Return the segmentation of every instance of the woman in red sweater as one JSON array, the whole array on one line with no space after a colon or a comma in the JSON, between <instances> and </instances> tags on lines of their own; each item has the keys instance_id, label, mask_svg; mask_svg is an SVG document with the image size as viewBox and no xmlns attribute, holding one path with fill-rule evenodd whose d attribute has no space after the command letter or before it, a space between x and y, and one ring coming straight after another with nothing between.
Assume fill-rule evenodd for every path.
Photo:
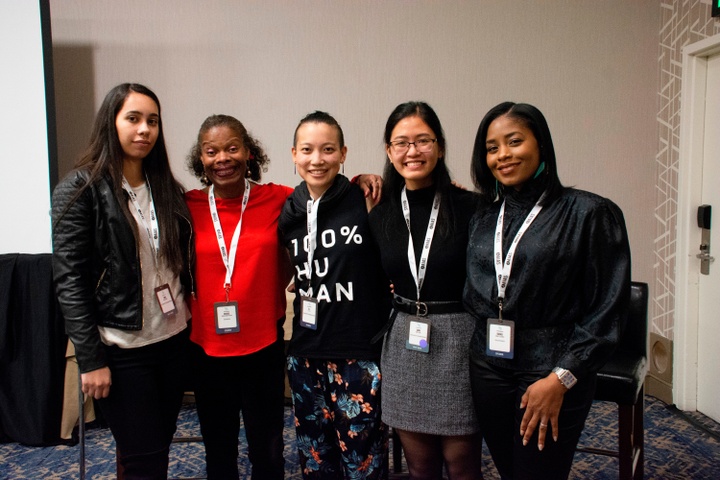
<instances>
[{"instance_id":1,"label":"woman in red sweater","mask_svg":"<svg viewBox=\"0 0 720 480\"><path fill-rule=\"evenodd\" d=\"M213 115L205 120L200 129L197 140L188 157L188 165L206 187L186 192L186 201L191 213L196 239L196 297L191 302L193 319L191 338L195 348L196 382L194 386L197 407L206 454L207 475L210 480L238 478L238 450L239 414L242 410L248 444L248 455L252 464L253 478L272 480L284 478L283 440L284 404L284 351L282 325L285 317L285 289L291 277L290 264L277 236L277 222L282 206L293 189L275 184L259 184L262 169L269 161L261 146L237 119L223 115Z\"/></svg>"}]
</instances>

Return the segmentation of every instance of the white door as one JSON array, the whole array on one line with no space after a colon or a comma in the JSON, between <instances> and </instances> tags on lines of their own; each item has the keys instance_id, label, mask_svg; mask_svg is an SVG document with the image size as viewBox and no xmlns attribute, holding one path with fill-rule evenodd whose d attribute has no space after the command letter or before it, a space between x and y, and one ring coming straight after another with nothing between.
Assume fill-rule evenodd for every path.
<instances>
[{"instance_id":1,"label":"white door","mask_svg":"<svg viewBox=\"0 0 720 480\"><path fill-rule=\"evenodd\" d=\"M702 204L712 205L711 241L710 242L711 254L716 260L710 264L709 275L699 275L698 337L697 409L720 423L720 348L720 53L708 58L705 106L704 139L702 177Z\"/></svg>"}]
</instances>

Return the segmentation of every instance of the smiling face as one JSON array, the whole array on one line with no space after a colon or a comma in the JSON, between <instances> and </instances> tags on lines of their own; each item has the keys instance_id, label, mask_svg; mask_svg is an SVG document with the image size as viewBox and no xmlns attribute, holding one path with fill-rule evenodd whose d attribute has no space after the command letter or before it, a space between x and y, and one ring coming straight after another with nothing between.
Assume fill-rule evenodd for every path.
<instances>
[{"instance_id":1,"label":"smiling face","mask_svg":"<svg viewBox=\"0 0 720 480\"><path fill-rule=\"evenodd\" d=\"M152 150L158 138L160 121L158 105L148 96L131 91L126 98L121 109L116 116L115 123L119 142L123 151L123 162L129 162L142 161Z\"/></svg>"},{"instance_id":2,"label":"smiling face","mask_svg":"<svg viewBox=\"0 0 720 480\"><path fill-rule=\"evenodd\" d=\"M211 127L202 135L200 144L201 150L201 159L205 174L210 182L214 187L215 194L221 198L233 198L242 194L244 190L244 185L249 157L249 153L238 133L228 126L222 125Z\"/></svg>"},{"instance_id":3,"label":"smiling face","mask_svg":"<svg viewBox=\"0 0 720 480\"><path fill-rule=\"evenodd\" d=\"M520 190L527 181L532 179L540 164L540 157L538 143L532 131L521 121L507 115L503 115L495 119L488 127L486 141L487 154L486 158L487 164L492 174L502 185Z\"/></svg>"},{"instance_id":4,"label":"smiling face","mask_svg":"<svg viewBox=\"0 0 720 480\"><path fill-rule=\"evenodd\" d=\"M389 159L398 173L405 179L405 183L408 189L413 190L430 186L434 182L431 175L437 164L439 159L444 154L435 140L432 144L432 148L427 152L419 152L415 144L410 144L405 152L396 153L391 145L395 142L414 142L425 139L436 139L437 135L420 117L413 115L402 119L393 128L390 138L390 145L386 146L386 152Z\"/></svg>"},{"instance_id":5,"label":"smiling face","mask_svg":"<svg viewBox=\"0 0 720 480\"><path fill-rule=\"evenodd\" d=\"M299 126L296 132L296 143L292 149L292 156L298 173L305 182L313 199L319 198L332 184L341 167L345 160L347 150L346 146L340 146L340 135L336 126L321 122L307 122Z\"/></svg>"}]
</instances>

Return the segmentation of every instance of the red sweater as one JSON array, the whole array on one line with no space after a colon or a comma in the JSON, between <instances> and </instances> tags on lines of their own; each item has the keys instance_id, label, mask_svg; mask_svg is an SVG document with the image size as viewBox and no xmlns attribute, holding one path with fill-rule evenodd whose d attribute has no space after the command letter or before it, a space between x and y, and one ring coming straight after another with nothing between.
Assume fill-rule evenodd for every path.
<instances>
[{"instance_id":1,"label":"red sweater","mask_svg":"<svg viewBox=\"0 0 720 480\"><path fill-rule=\"evenodd\" d=\"M220 357L246 355L257 351L275 342L278 337L277 321L285 316L286 304L285 289L290 279L291 270L284 247L280 243L277 230L279 215L286 199L292 192L292 188L271 184L253 184L243 219L229 299L238 301L240 329L239 333L217 334L215 329L214 302L225 302L224 282L226 273L211 219L207 194L199 189L186 192L185 197L191 214L195 236L196 256L195 277L197 298L191 300L192 320L191 340L201 346L208 355ZM228 251L233 234L240 217L242 197L231 199L215 199Z\"/></svg>"}]
</instances>

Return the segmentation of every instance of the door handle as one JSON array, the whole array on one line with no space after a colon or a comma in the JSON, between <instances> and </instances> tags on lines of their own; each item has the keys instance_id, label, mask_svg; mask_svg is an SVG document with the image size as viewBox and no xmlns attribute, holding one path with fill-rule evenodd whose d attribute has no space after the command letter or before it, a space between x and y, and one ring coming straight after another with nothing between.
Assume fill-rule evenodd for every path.
<instances>
[{"instance_id":1,"label":"door handle","mask_svg":"<svg viewBox=\"0 0 720 480\"><path fill-rule=\"evenodd\" d=\"M700 252L696 256L701 262L700 268L701 274L709 275L710 265L714 260L710 253L710 241L711 217L712 209L711 205L702 205L698 207L697 218L698 227L701 228L701 237Z\"/></svg>"}]
</instances>

